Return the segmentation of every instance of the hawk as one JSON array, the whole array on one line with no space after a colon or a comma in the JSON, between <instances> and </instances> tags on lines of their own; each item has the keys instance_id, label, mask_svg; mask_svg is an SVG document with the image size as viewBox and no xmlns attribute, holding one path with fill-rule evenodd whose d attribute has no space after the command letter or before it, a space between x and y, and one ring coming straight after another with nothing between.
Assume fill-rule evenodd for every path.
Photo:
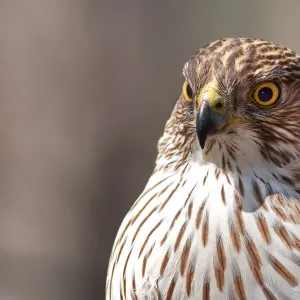
<instances>
[{"instance_id":1,"label":"hawk","mask_svg":"<svg viewBox=\"0 0 300 300\"><path fill-rule=\"evenodd\" d=\"M248 38L230 38L214 42L200 49L185 65L183 70L184 80L182 91L158 144L158 155L154 171L142 193L126 216L119 230L111 255L108 271L106 293L106 300L131 300L234 299L238 300L255 299L300 299L300 98L300 56L287 48L264 40Z\"/></svg>"}]
</instances>

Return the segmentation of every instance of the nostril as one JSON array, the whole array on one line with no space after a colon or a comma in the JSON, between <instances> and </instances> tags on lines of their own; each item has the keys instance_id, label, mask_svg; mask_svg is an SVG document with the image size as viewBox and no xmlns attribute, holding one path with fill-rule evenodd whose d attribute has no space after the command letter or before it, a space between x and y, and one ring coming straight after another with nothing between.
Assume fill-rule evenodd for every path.
<instances>
[{"instance_id":1,"label":"nostril","mask_svg":"<svg viewBox=\"0 0 300 300\"><path fill-rule=\"evenodd\" d=\"M221 109L223 106L224 105L220 102L219 101L216 105L217 110L218 109Z\"/></svg>"}]
</instances>

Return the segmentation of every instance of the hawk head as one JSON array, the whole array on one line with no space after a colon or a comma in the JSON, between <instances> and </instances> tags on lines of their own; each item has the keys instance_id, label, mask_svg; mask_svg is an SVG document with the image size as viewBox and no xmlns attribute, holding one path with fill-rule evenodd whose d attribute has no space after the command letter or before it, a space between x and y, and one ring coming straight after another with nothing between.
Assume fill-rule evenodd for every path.
<instances>
[{"instance_id":1,"label":"hawk head","mask_svg":"<svg viewBox=\"0 0 300 300\"><path fill-rule=\"evenodd\" d=\"M257 166L270 164L281 167L289 163L299 156L300 148L300 57L294 52L287 48L264 40L245 38L232 38L214 42L201 49L185 64L183 72L185 79L181 95L166 126L164 135L159 142L159 158L167 159L168 166L172 166L174 154L177 158L175 164L179 165L189 158L215 163L224 169L239 169L239 165Z\"/></svg>"}]
</instances>

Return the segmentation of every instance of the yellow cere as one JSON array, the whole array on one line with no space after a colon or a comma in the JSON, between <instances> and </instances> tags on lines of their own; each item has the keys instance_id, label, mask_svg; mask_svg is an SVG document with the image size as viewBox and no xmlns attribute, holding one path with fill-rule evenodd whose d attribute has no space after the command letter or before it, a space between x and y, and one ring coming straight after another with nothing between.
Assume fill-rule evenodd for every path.
<instances>
[{"instance_id":1,"label":"yellow cere","mask_svg":"<svg viewBox=\"0 0 300 300\"><path fill-rule=\"evenodd\" d=\"M204 85L197 99L197 107L199 108L203 100L207 100L208 101L212 104L216 101L219 101L219 96L220 98L218 91L218 86L216 81L212 81Z\"/></svg>"},{"instance_id":2,"label":"yellow cere","mask_svg":"<svg viewBox=\"0 0 300 300\"><path fill-rule=\"evenodd\" d=\"M267 107L272 105L278 100L279 96L279 90L276 84L272 82L266 82L259 84L255 89L251 96L252 99L259 105L263 107ZM265 100L263 95L264 91L268 91L268 96Z\"/></svg>"}]
</instances>

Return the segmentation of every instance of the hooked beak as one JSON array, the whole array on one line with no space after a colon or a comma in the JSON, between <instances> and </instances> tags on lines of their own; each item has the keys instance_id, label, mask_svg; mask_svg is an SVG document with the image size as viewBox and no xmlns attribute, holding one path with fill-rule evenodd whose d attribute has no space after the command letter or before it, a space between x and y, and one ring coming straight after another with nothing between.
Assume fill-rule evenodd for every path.
<instances>
[{"instance_id":1,"label":"hooked beak","mask_svg":"<svg viewBox=\"0 0 300 300\"><path fill-rule=\"evenodd\" d=\"M228 121L225 115L224 107L223 102L218 93L217 87L215 82L211 82L206 85L202 90L199 95L197 100L198 110L196 120L196 128L197 134L201 148L204 149L207 137L219 133L224 129L228 123Z\"/></svg>"}]
</instances>

